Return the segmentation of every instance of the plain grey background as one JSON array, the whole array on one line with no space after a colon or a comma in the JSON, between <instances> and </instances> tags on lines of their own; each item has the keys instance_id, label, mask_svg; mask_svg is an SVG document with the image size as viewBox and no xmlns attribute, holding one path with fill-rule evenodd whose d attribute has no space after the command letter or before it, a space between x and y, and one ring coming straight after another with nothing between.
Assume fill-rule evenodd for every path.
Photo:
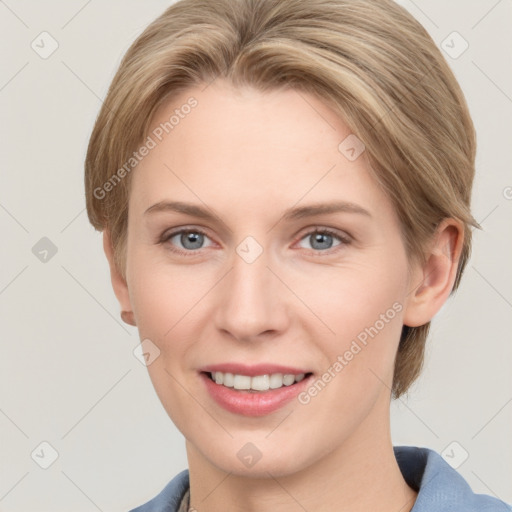
<instances>
[{"instance_id":1,"label":"plain grey background","mask_svg":"<svg viewBox=\"0 0 512 512\"><path fill-rule=\"evenodd\" d=\"M92 125L123 53L146 26L170 4L169 0L45 1L0 1L1 68L0 73L1 139L0 226L2 238L0 277L1 352L0 365L0 511L124 511L154 497L172 477L187 466L183 438L168 418L152 387L147 371L132 353L139 342L137 330L121 322L99 234L88 224L84 205L83 160ZM512 503L512 347L510 332L512 325L512 241L512 186L510 141L512 114L512 1L506 0L451 1L435 0L400 1L424 25L446 56L465 92L478 133L477 173L472 210L484 229L475 233L473 254L460 289L435 318L428 344L424 373L407 396L392 405L393 443L432 447L452 462L476 492L490 494Z\"/></svg>"}]
</instances>

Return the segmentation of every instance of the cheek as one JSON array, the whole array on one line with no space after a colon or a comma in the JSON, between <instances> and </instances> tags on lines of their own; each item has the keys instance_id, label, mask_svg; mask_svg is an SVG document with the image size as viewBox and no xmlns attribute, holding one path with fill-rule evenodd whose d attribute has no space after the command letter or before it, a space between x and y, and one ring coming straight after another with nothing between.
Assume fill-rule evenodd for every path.
<instances>
[{"instance_id":1,"label":"cheek","mask_svg":"<svg viewBox=\"0 0 512 512\"><path fill-rule=\"evenodd\" d=\"M131 254L131 271L129 277L130 298L141 337L154 337L160 341L175 336L176 331L183 328L194 316L194 309L208 289L208 279L192 267L187 268L174 265L162 261L162 257L156 258L150 256L143 248L135 247Z\"/></svg>"},{"instance_id":2,"label":"cheek","mask_svg":"<svg viewBox=\"0 0 512 512\"><path fill-rule=\"evenodd\" d=\"M308 286L305 290L305 301L331 331L331 335L344 340L355 338L369 328L375 325L379 332L386 330L388 325L397 324L396 319L400 320L403 307L404 292L406 284L403 274L389 269L364 267L357 269L336 269L328 274L321 279L317 276L314 287Z\"/></svg>"},{"instance_id":3,"label":"cheek","mask_svg":"<svg viewBox=\"0 0 512 512\"><path fill-rule=\"evenodd\" d=\"M324 369L337 376L335 386L350 403L350 396L357 400L363 391L377 391L383 385L379 378L391 386L393 373L394 361L401 334L404 303L407 288L406 255L397 254L393 263L387 266L380 264L361 266L348 269L337 269L324 278L314 280L317 286L308 288L308 304L329 328L329 332L317 321L318 333L323 329L324 335L315 337L324 355ZM325 375L326 380L330 380L330 375Z\"/></svg>"},{"instance_id":4,"label":"cheek","mask_svg":"<svg viewBox=\"0 0 512 512\"><path fill-rule=\"evenodd\" d=\"M334 438L341 441L361 426L378 402L388 407L388 394L392 384L394 362L402 328L402 315L405 284L403 274L391 271L384 277L367 269L361 273L352 272L350 278L331 280L328 294L315 293L316 306L323 306L320 315L336 334L315 337L317 345L323 354L322 374L318 376L299 398L303 414L307 414L311 430L323 431L329 443L322 448L328 452Z\"/></svg>"},{"instance_id":5,"label":"cheek","mask_svg":"<svg viewBox=\"0 0 512 512\"><path fill-rule=\"evenodd\" d=\"M130 276L130 295L139 333L140 339L148 339L158 347L159 355L147 368L153 386L160 401L172 420L180 430L185 429L190 416L196 416L200 419L200 411L192 410L190 395L183 390L190 386L185 380L183 374L190 348L197 337L193 334L198 330L199 315L201 311L201 298L206 293L205 286L200 286L200 280L190 271L188 272L177 266L173 267L152 261L141 251L132 253L132 272Z\"/></svg>"}]
</instances>

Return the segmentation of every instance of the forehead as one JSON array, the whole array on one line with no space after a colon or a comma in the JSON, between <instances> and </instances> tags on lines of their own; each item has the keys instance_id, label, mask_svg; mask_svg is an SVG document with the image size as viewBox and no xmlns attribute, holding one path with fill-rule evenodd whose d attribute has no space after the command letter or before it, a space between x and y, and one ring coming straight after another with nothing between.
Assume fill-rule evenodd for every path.
<instances>
[{"instance_id":1,"label":"forehead","mask_svg":"<svg viewBox=\"0 0 512 512\"><path fill-rule=\"evenodd\" d=\"M184 91L160 107L151 123L150 136L155 145L134 171L130 201L135 208L146 208L159 201L170 199L201 201L242 213L287 208L299 202L316 203L323 201L341 200L364 203L363 208L374 210L391 207L369 172L364 152L356 159L348 159L344 141L352 141L350 129L326 103L314 96L301 91L285 89L262 92L249 87L235 88L219 78L210 85L196 86Z\"/></svg>"}]
</instances>

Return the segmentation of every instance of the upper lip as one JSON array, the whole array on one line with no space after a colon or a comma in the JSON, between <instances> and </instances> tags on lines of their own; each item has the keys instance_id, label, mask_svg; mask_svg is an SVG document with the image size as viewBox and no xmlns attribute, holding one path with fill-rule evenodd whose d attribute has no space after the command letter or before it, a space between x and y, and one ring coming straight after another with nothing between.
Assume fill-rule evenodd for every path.
<instances>
[{"instance_id":1,"label":"upper lip","mask_svg":"<svg viewBox=\"0 0 512 512\"><path fill-rule=\"evenodd\" d=\"M292 374L296 375L310 373L310 371L296 367L285 366L277 364L263 363L252 365L237 363L219 363L221 364L206 365L199 370L202 372L216 372L229 373L250 376L255 376L269 374L275 374L279 373L284 374Z\"/></svg>"}]
</instances>

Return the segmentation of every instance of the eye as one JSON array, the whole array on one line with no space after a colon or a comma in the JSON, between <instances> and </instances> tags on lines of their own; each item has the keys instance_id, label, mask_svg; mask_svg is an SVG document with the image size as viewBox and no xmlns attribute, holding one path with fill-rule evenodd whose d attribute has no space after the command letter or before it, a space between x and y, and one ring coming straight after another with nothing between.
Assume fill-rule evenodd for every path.
<instances>
[{"instance_id":1,"label":"eye","mask_svg":"<svg viewBox=\"0 0 512 512\"><path fill-rule=\"evenodd\" d=\"M165 233L162 237L161 242L169 245L172 251L182 254L194 253L194 251L202 249L210 245L204 246L205 241L209 239L203 231L196 228L191 228L187 229L182 229L169 233Z\"/></svg>"},{"instance_id":2,"label":"eye","mask_svg":"<svg viewBox=\"0 0 512 512\"><path fill-rule=\"evenodd\" d=\"M328 251L334 247L338 247L342 245L346 245L350 243L350 239L347 237L326 228L316 228L315 230L311 231L301 238L301 241L305 240L310 244L310 248L316 252ZM333 244L335 240L339 240L337 244Z\"/></svg>"},{"instance_id":3,"label":"eye","mask_svg":"<svg viewBox=\"0 0 512 512\"><path fill-rule=\"evenodd\" d=\"M195 255L197 251L213 245L213 244L205 232L197 228L184 228L168 233L164 233L159 242L166 245L170 248L170 250L179 254L191 256ZM305 234L301 239L299 243L305 241L310 244L310 247L305 247L301 245L302 248L310 249L316 253L329 252L334 248L347 245L351 242L348 236L326 228L316 228ZM208 244L204 245L206 241Z\"/></svg>"}]
</instances>

